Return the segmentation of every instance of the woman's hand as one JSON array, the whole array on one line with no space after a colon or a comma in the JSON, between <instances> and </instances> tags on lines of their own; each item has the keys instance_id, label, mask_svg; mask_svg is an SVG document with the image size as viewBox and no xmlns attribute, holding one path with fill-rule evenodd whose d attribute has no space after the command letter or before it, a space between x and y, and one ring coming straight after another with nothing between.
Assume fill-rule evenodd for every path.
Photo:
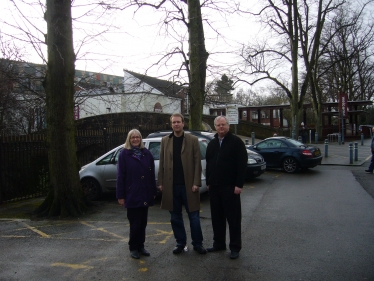
<instances>
[{"instance_id":1,"label":"woman's hand","mask_svg":"<svg viewBox=\"0 0 374 281\"><path fill-rule=\"evenodd\" d=\"M118 199L118 203L122 206L126 205L125 204L125 199Z\"/></svg>"}]
</instances>

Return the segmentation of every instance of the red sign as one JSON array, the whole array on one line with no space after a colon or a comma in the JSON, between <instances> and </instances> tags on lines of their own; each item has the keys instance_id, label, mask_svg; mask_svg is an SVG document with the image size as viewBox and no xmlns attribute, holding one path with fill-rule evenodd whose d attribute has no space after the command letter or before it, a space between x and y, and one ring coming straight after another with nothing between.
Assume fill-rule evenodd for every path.
<instances>
[{"instance_id":1,"label":"red sign","mask_svg":"<svg viewBox=\"0 0 374 281\"><path fill-rule=\"evenodd\" d=\"M347 117L348 113L348 95L345 93L339 93L339 112L340 112L342 117L345 118Z\"/></svg>"}]
</instances>

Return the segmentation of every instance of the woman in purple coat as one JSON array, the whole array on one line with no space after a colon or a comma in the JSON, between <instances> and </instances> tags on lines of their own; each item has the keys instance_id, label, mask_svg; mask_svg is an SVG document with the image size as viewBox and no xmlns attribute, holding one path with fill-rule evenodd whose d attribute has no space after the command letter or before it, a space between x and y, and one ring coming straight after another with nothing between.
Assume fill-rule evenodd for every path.
<instances>
[{"instance_id":1,"label":"woman in purple coat","mask_svg":"<svg viewBox=\"0 0 374 281\"><path fill-rule=\"evenodd\" d=\"M155 176L155 170L154 159L151 153L144 146L140 132L134 129L129 132L123 149L119 155L117 169L117 177L116 194L119 204L127 208L127 215L130 225L130 232L129 247L132 258L139 259L140 255L149 256L150 254L144 247L148 214L148 207L154 205L154 201L157 191Z\"/></svg>"}]
</instances>

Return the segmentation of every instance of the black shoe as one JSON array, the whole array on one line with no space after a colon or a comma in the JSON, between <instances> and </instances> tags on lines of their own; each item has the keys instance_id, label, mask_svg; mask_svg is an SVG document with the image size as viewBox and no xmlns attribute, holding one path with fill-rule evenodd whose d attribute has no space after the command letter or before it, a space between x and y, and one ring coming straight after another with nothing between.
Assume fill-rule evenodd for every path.
<instances>
[{"instance_id":1,"label":"black shoe","mask_svg":"<svg viewBox=\"0 0 374 281\"><path fill-rule=\"evenodd\" d=\"M136 249L135 251L131 251L131 257L135 259L139 259L140 257L139 253Z\"/></svg>"},{"instance_id":2,"label":"black shoe","mask_svg":"<svg viewBox=\"0 0 374 281\"><path fill-rule=\"evenodd\" d=\"M202 246L197 246L192 248L194 249L194 250L200 254L206 254L207 252L207 250Z\"/></svg>"},{"instance_id":3,"label":"black shoe","mask_svg":"<svg viewBox=\"0 0 374 281\"><path fill-rule=\"evenodd\" d=\"M226 247L221 247L223 248L219 247L221 248L212 247L210 248L205 249L208 251L206 252L211 252L222 251L226 250Z\"/></svg>"},{"instance_id":4,"label":"black shoe","mask_svg":"<svg viewBox=\"0 0 374 281\"><path fill-rule=\"evenodd\" d=\"M173 250L173 254L179 254L183 252L184 248L184 246L181 246L180 245L176 246Z\"/></svg>"},{"instance_id":5,"label":"black shoe","mask_svg":"<svg viewBox=\"0 0 374 281\"><path fill-rule=\"evenodd\" d=\"M239 252L233 251L231 251L230 258L231 259L237 259L239 256Z\"/></svg>"},{"instance_id":6,"label":"black shoe","mask_svg":"<svg viewBox=\"0 0 374 281\"><path fill-rule=\"evenodd\" d=\"M140 254L144 256L150 256L150 253L144 248L143 248L139 250Z\"/></svg>"},{"instance_id":7,"label":"black shoe","mask_svg":"<svg viewBox=\"0 0 374 281\"><path fill-rule=\"evenodd\" d=\"M365 172L369 173L373 173L373 171L369 170L365 170Z\"/></svg>"}]
</instances>

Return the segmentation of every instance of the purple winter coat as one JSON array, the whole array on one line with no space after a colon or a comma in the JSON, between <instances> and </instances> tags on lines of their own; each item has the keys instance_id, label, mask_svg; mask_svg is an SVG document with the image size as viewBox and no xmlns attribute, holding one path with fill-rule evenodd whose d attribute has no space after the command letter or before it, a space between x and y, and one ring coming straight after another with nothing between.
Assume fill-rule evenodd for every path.
<instances>
[{"instance_id":1,"label":"purple winter coat","mask_svg":"<svg viewBox=\"0 0 374 281\"><path fill-rule=\"evenodd\" d=\"M119 155L117 167L117 176L116 195L117 199L125 199L125 208L131 208L154 206L154 197L157 192L157 188L155 178L155 171L154 158L148 149L144 148L140 159L136 158L131 150L123 149Z\"/></svg>"}]
</instances>

